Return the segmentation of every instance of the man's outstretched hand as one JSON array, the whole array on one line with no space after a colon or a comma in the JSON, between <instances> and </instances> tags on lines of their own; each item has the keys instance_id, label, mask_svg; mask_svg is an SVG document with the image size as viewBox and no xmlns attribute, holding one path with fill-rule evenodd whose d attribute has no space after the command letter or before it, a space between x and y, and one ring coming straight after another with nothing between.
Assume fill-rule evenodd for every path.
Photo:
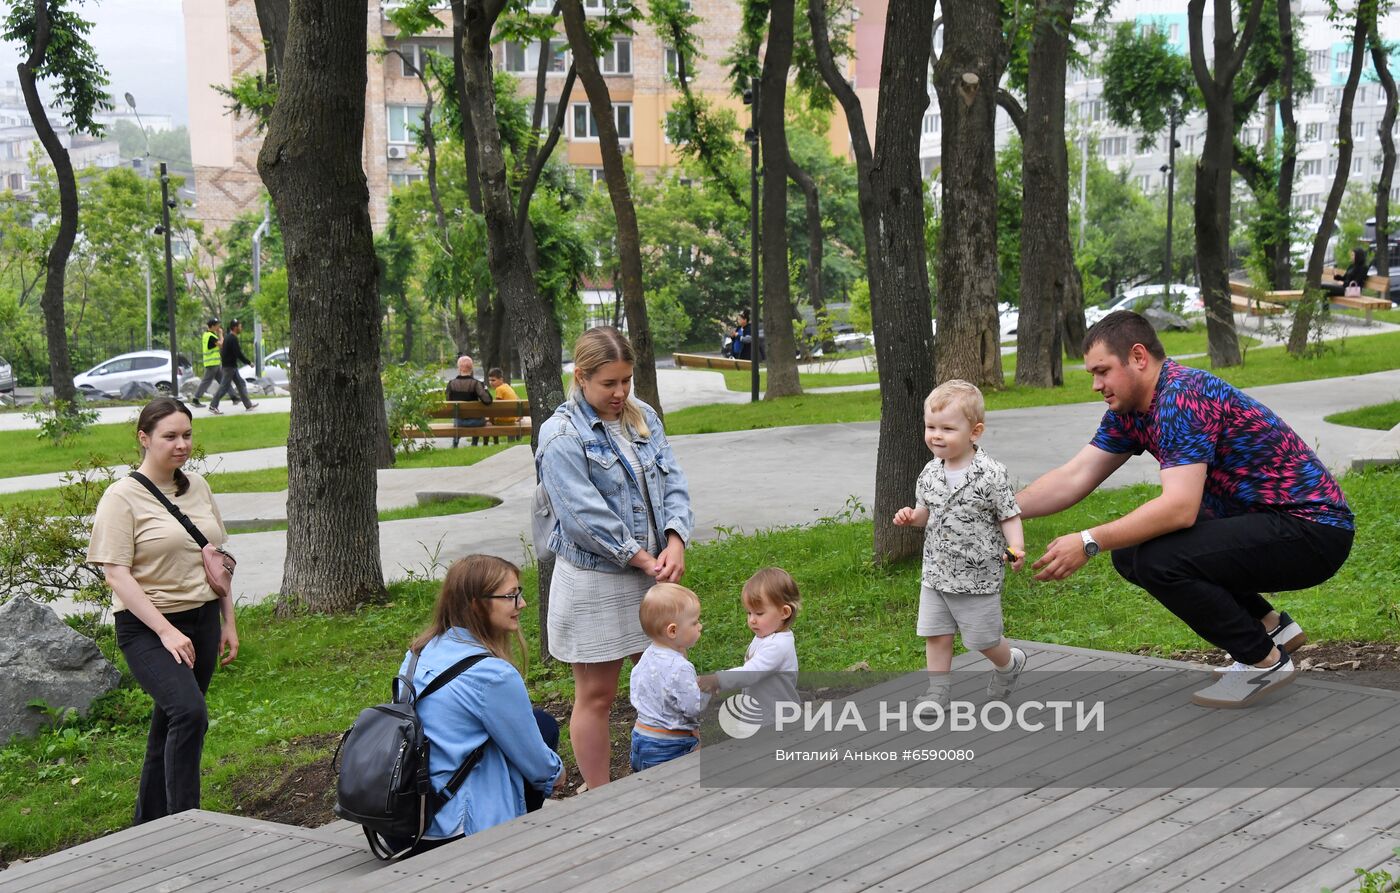
<instances>
[{"instance_id":1,"label":"man's outstretched hand","mask_svg":"<svg viewBox=\"0 0 1400 893\"><path fill-rule=\"evenodd\" d=\"M1041 581L1061 580L1069 577L1087 562L1089 558L1085 555L1083 539L1077 532L1058 537L1049 543L1044 554L1032 564L1032 568L1037 571L1035 579Z\"/></svg>"}]
</instances>

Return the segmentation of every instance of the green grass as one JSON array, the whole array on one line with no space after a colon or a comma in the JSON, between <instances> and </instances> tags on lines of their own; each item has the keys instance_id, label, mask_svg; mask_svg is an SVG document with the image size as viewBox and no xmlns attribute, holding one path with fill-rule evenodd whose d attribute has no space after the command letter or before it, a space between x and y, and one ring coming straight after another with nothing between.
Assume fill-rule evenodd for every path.
<instances>
[{"instance_id":1,"label":"green grass","mask_svg":"<svg viewBox=\"0 0 1400 893\"><path fill-rule=\"evenodd\" d=\"M720 404L687 408L667 413L666 427L669 434L708 433L813 424L877 421L880 416L880 396L878 390L832 394L812 394L746 404ZM1322 356L1303 360L1290 356L1283 347L1248 350L1244 366L1210 371L1242 388L1298 381L1348 376L1400 368L1400 332L1349 339L1342 343L1330 343ZM1081 364L1071 360L1065 364L1066 386L1044 389L1010 385L1000 390L985 392L987 410L1098 401ZM1208 358L1203 356L1183 361L1187 365L1210 369ZM1014 357L1002 357L1006 369L1014 368Z\"/></svg>"},{"instance_id":2,"label":"green grass","mask_svg":"<svg viewBox=\"0 0 1400 893\"><path fill-rule=\"evenodd\" d=\"M1378 430L1389 430L1400 424L1400 401L1393 401L1326 416L1324 420L1333 424Z\"/></svg>"},{"instance_id":3,"label":"green grass","mask_svg":"<svg viewBox=\"0 0 1400 893\"><path fill-rule=\"evenodd\" d=\"M380 522L463 514L483 510L500 504L500 500L489 496L471 494L464 496L432 501L416 505L381 511L377 514ZM275 521L240 523L230 523L229 528L230 533L262 532L288 529L287 521Z\"/></svg>"},{"instance_id":4,"label":"green grass","mask_svg":"<svg viewBox=\"0 0 1400 893\"><path fill-rule=\"evenodd\" d=\"M204 751L203 807L232 813L308 763L324 761L360 708L383 700L408 642L428 620L437 583L417 580L392 586L387 600L347 616L275 618L269 605L239 608L240 656L234 664L217 672L209 693L210 728ZM686 583L702 595L705 632L690 656L702 672L736 664L750 641L738 595L746 577L759 566L780 565L793 572L805 604L794 628L803 670L838 670L864 660L873 670L913 671L923 666L923 642L913 633L919 588L917 560L879 567L872 561L870 521L836 518L807 527L732 534L688 550ZM99 701L90 717L37 737L0 748L0 860L49 853L129 825L151 704L126 672L108 626L98 642L124 671L122 687ZM1331 582L1277 600L1305 625L1313 640L1400 641L1400 550L1400 468L1347 475L1342 481L1360 530L1349 561ZM1125 652L1147 649L1164 656L1202 643L1148 595L1119 579L1107 558L1099 558L1066 582L1038 584L1024 571L1009 578L1004 600L1008 636ZM1052 537L1118 517L1157 491L1152 486L1095 493L1071 511L1026 523L1028 549L1036 558ZM536 704L564 705L573 695L568 667L535 660L526 678ZM521 614L526 641L538 645L538 613L530 608ZM521 581L533 607L538 586L532 567Z\"/></svg>"},{"instance_id":5,"label":"green grass","mask_svg":"<svg viewBox=\"0 0 1400 893\"><path fill-rule=\"evenodd\" d=\"M126 464L137 460L135 429L135 408L130 422L94 425L62 447L56 447L30 430L0 432L0 456L5 456L0 468L0 476L9 477L71 470L76 466L94 460L107 465ZM209 454L281 446L287 442L289 413L259 413L218 418L200 419L195 427L195 444Z\"/></svg>"},{"instance_id":6,"label":"green grass","mask_svg":"<svg viewBox=\"0 0 1400 893\"><path fill-rule=\"evenodd\" d=\"M1388 310L1376 310L1372 312L1372 320L1396 324L1400 324L1400 307L1394 307ZM1334 314L1344 315L1364 319L1366 311L1349 309L1332 309Z\"/></svg>"},{"instance_id":7,"label":"green grass","mask_svg":"<svg viewBox=\"0 0 1400 893\"><path fill-rule=\"evenodd\" d=\"M458 449L436 448L399 455L395 469L469 466L514 445L503 444L473 447L464 446ZM287 489L287 468L274 468L235 472L212 472L205 476L212 490L218 493L279 492ZM42 489L0 494L0 509L15 505L25 505L51 501L57 497L60 488Z\"/></svg>"},{"instance_id":8,"label":"green grass","mask_svg":"<svg viewBox=\"0 0 1400 893\"><path fill-rule=\"evenodd\" d=\"M803 389L874 383L879 382L878 371L843 372L800 371L799 376ZM722 370L727 389L732 391L747 392L751 391L751 372L744 370ZM760 390L767 390L767 368L763 366L760 370ZM820 367L805 367L814 369Z\"/></svg>"}]
</instances>

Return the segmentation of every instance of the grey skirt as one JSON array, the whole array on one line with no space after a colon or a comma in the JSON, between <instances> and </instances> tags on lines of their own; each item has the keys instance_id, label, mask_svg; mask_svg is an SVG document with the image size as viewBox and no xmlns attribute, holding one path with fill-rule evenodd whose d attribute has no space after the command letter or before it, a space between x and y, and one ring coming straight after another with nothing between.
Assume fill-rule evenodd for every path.
<instances>
[{"instance_id":1,"label":"grey skirt","mask_svg":"<svg viewBox=\"0 0 1400 893\"><path fill-rule=\"evenodd\" d=\"M644 651L651 642L640 626L639 609L643 596L656 580L640 570L630 567L620 574L580 568L561 558L556 560L551 586L547 625L549 651L555 659L569 663L597 663L615 660Z\"/></svg>"}]
</instances>

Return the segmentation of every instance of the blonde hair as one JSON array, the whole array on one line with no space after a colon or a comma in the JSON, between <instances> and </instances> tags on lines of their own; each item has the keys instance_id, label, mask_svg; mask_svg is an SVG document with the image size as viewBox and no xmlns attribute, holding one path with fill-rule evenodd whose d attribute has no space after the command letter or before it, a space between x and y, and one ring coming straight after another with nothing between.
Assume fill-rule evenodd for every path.
<instances>
[{"instance_id":1,"label":"blonde hair","mask_svg":"<svg viewBox=\"0 0 1400 893\"><path fill-rule=\"evenodd\" d=\"M496 556L473 554L459 560L449 568L435 605L432 621L411 645L411 650L418 655L430 641L455 627L467 629L492 655L510 662L524 675L527 663L524 639L518 629L512 632L496 629L490 622L490 596L513 576L519 581L519 569L515 564Z\"/></svg>"},{"instance_id":2,"label":"blonde hair","mask_svg":"<svg viewBox=\"0 0 1400 893\"><path fill-rule=\"evenodd\" d=\"M953 379L944 382L936 387L925 399L925 411L930 413L942 411L950 406L957 406L968 420L974 425L985 422L985 402L982 392L972 383L959 379Z\"/></svg>"},{"instance_id":3,"label":"blonde hair","mask_svg":"<svg viewBox=\"0 0 1400 893\"><path fill-rule=\"evenodd\" d=\"M698 596L689 588L673 583L660 583L651 587L644 596L639 609L639 620L644 631L650 638L658 638L662 636L667 625L673 622L678 622L685 613L692 608L698 611L700 604Z\"/></svg>"},{"instance_id":4,"label":"blonde hair","mask_svg":"<svg viewBox=\"0 0 1400 893\"><path fill-rule=\"evenodd\" d=\"M574 368L571 395L575 401L585 401L579 378L589 379L603 366L613 362L623 362L635 366L635 352L626 338L616 329L610 326L599 326L586 330L576 342L573 350ZM621 413L621 422L642 437L649 437L650 433L640 406L630 395L624 402Z\"/></svg>"},{"instance_id":5,"label":"blonde hair","mask_svg":"<svg viewBox=\"0 0 1400 893\"><path fill-rule=\"evenodd\" d=\"M794 579L784 569L773 567L761 569L751 576L744 586L742 592L742 600L746 606L755 606L765 604L779 610L786 605L791 609L781 628L785 630L790 627L801 607L801 597Z\"/></svg>"}]
</instances>

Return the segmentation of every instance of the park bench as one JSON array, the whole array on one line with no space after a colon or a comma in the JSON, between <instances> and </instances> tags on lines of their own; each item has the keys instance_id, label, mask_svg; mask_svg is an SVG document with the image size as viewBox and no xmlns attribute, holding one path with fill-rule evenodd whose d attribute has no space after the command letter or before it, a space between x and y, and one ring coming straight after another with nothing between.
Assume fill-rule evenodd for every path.
<instances>
[{"instance_id":1,"label":"park bench","mask_svg":"<svg viewBox=\"0 0 1400 893\"><path fill-rule=\"evenodd\" d=\"M677 367L686 367L727 370L749 370L751 366L751 361L724 357L696 354L673 353L673 361Z\"/></svg>"},{"instance_id":2,"label":"park bench","mask_svg":"<svg viewBox=\"0 0 1400 893\"><path fill-rule=\"evenodd\" d=\"M1237 280L1229 280L1232 306L1234 310L1256 316L1271 315L1285 312L1285 304L1300 301L1303 296L1303 290L1277 290L1271 291L1257 288L1249 283Z\"/></svg>"},{"instance_id":3,"label":"park bench","mask_svg":"<svg viewBox=\"0 0 1400 893\"><path fill-rule=\"evenodd\" d=\"M529 400L496 400L489 405L476 401L444 401L428 412L429 419L445 421L431 423L427 431L413 426L406 426L402 433L403 438L494 437L518 437L530 435L532 428ZM485 426L466 426L461 423L472 419L486 419ZM498 419L515 417L515 423L502 424Z\"/></svg>"},{"instance_id":4,"label":"park bench","mask_svg":"<svg viewBox=\"0 0 1400 893\"><path fill-rule=\"evenodd\" d=\"M1389 299L1390 276L1370 275L1361 286L1363 291L1375 292L1375 296L1364 295L1358 296L1331 296L1331 305L1364 311L1365 324L1371 325L1373 311L1392 308L1392 303ZM1328 267L1323 270L1324 281L1339 279L1345 272L1342 268Z\"/></svg>"}]
</instances>

